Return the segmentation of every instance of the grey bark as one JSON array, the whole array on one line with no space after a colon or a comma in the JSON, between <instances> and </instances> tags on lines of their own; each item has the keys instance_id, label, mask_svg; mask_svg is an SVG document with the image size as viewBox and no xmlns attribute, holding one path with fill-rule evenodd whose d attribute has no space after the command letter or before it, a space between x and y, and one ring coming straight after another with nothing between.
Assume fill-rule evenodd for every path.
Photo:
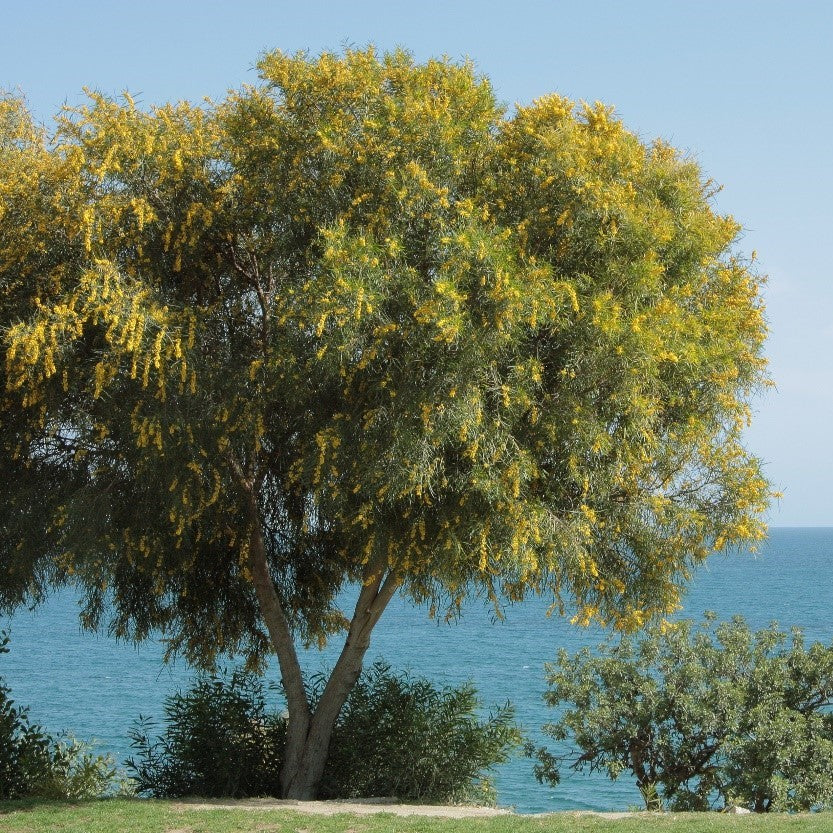
<instances>
[{"instance_id":1,"label":"grey bark","mask_svg":"<svg viewBox=\"0 0 833 833\"><path fill-rule=\"evenodd\" d=\"M399 586L399 578L382 563L368 566L343 647L314 712L310 709L300 665L291 629L270 575L255 487L251 477L247 477L236 460L230 457L228 462L247 497L250 529L248 565L261 612L273 647L278 658L284 691L287 699L288 719L285 755L280 780L282 797L303 800L315 799L325 766L331 737L338 716L361 672L364 657L369 647L372 631Z\"/></svg>"},{"instance_id":2,"label":"grey bark","mask_svg":"<svg viewBox=\"0 0 833 833\"><path fill-rule=\"evenodd\" d=\"M293 773L285 764L281 782L285 797L302 800L316 799L326 762L332 733L339 714L361 672L364 657L369 647L372 630L398 587L399 582L391 572L387 576L383 581L381 574L362 587L344 645L310 721L306 741L300 760Z\"/></svg>"}]
</instances>

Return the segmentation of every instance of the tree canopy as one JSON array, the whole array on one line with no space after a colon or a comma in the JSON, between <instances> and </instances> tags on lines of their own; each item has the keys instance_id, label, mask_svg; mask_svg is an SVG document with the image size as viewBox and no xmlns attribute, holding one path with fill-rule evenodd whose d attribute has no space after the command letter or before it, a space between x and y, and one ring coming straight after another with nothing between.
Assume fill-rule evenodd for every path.
<instances>
[{"instance_id":1,"label":"tree canopy","mask_svg":"<svg viewBox=\"0 0 833 833\"><path fill-rule=\"evenodd\" d=\"M373 626L396 589L452 615L468 594L486 594L497 604L535 592L550 594L557 609L629 629L674 608L690 569L710 553L759 536L769 486L741 442L752 394L765 380L760 277L735 248L740 226L712 209L713 186L692 161L662 142L646 145L604 108L549 95L508 115L470 64L439 60L418 64L405 51L379 56L372 49L318 56L267 53L258 64L262 83L229 93L223 102L142 107L91 92L87 106L62 110L53 132L34 124L20 99L0 100L0 318L5 348L0 451L8 491L0 512L0 597L5 607L41 598L54 583L74 582L86 593L85 622L137 640L158 629L193 662L209 665L220 651L242 651L254 666L277 651L291 715L308 711L293 641L319 642L347 629L347 644L333 676L332 708L353 684ZM354 612L338 609L337 594L350 581L362 588Z\"/></svg>"},{"instance_id":2,"label":"tree canopy","mask_svg":"<svg viewBox=\"0 0 833 833\"><path fill-rule=\"evenodd\" d=\"M637 640L630 636L570 655L562 649L555 663L548 666L547 704L562 708L556 722L543 728L554 738L575 746L575 751L560 755L539 748L538 780L559 783L559 761L579 770L602 771L614 780L625 771L632 774L648 809L703 810L739 805L755 811L806 812L833 804L833 648L817 642L806 647L801 632L784 633L775 624L754 633L740 616L719 624L710 613L697 628L691 621L651 624Z\"/></svg>"}]
</instances>

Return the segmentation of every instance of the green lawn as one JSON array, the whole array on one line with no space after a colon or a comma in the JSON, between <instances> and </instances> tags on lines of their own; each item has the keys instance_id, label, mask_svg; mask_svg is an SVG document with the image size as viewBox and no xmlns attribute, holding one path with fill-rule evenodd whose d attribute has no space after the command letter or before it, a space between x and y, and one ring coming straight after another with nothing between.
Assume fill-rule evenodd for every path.
<instances>
[{"instance_id":1,"label":"green lawn","mask_svg":"<svg viewBox=\"0 0 833 833\"><path fill-rule=\"evenodd\" d=\"M703 831L821 831L833 833L833 813L808 815L732 816L713 814L640 815L617 819L560 814L542 818L515 816L460 820L417 817L399 817L384 813L360 816L344 814L330 817L309 815L287 810L207 809L184 809L172 802L144 800L114 799L77 803L37 802L0 802L0 833L39 833L44 830L65 833L218 833L368 833L569 833L575 831L629 833L663 831L678 833L699 833Z\"/></svg>"}]
</instances>

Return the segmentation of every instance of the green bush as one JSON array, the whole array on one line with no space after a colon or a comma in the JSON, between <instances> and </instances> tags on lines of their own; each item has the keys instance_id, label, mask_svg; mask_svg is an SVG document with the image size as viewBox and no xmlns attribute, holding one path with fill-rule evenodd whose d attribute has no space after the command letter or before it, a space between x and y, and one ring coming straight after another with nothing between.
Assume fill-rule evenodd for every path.
<instances>
[{"instance_id":1,"label":"green bush","mask_svg":"<svg viewBox=\"0 0 833 833\"><path fill-rule=\"evenodd\" d=\"M268 711L261 681L249 674L235 670L229 677L200 675L189 691L172 695L165 700L165 733L153 742L149 736L155 725L142 717L130 734L131 745L137 752L137 757L128 759L125 765L133 772L138 792L160 797L177 797L189 795L220 797L243 797L278 794L278 780L285 733L285 724L282 716Z\"/></svg>"},{"instance_id":2,"label":"green bush","mask_svg":"<svg viewBox=\"0 0 833 833\"><path fill-rule=\"evenodd\" d=\"M544 748L526 750L538 758L536 774L541 781L558 783L560 765L567 764L578 770L605 771L612 780L627 771L634 776L647 808L700 810L736 804L758 812L773 810L798 811L833 805L833 717L828 708L833 701L833 648L817 643L806 649L800 631L789 637L774 625L753 633L741 617L717 625L709 613L699 628L689 621L648 628L640 638L628 637L571 655L563 650L548 670L549 689L545 698L550 705L565 708L557 721L543 728L555 740L569 742L577 752L555 755Z\"/></svg>"},{"instance_id":3,"label":"green bush","mask_svg":"<svg viewBox=\"0 0 833 833\"><path fill-rule=\"evenodd\" d=\"M56 738L50 738L49 751L51 760L35 783L35 788L31 794L39 797L58 800L81 800L116 793L124 795L132 793L133 788L117 769L112 755L95 755L90 744L68 735L62 735Z\"/></svg>"},{"instance_id":4,"label":"green bush","mask_svg":"<svg viewBox=\"0 0 833 833\"><path fill-rule=\"evenodd\" d=\"M35 797L58 799L77 799L97 797L109 791L117 774L112 757L92 754L90 746L71 737L53 738L38 726L29 722L28 709L15 705L10 696L10 691L0 679L0 799ZM0 654L7 653L9 639L7 633L0 631Z\"/></svg>"},{"instance_id":5,"label":"green bush","mask_svg":"<svg viewBox=\"0 0 833 833\"><path fill-rule=\"evenodd\" d=\"M394 674L385 663L377 663L360 677L338 719L320 789L322 799L395 795L404 800L488 803L495 796L485 772L505 759L521 739L513 721L514 711L508 704L483 721L477 718L478 699L472 686L438 688L426 679ZM165 700L165 732L153 742L149 739L150 722L141 720L130 736L137 755L126 763L136 776L139 792L163 798L189 795L242 797L279 794L279 776L285 731L284 717L267 709L261 680L237 670L229 676L200 676L189 692L176 694ZM311 702L316 702L324 683L324 677L313 680Z\"/></svg>"},{"instance_id":6,"label":"green bush","mask_svg":"<svg viewBox=\"0 0 833 833\"><path fill-rule=\"evenodd\" d=\"M451 803L494 803L494 790L485 773L495 765L504 761L520 742L520 734L513 723L514 711L509 703L481 722L476 715L479 704L475 688L469 684L439 688L426 679L394 674L386 664L379 662L364 673L350 695L336 726L321 787L321 798L341 798L379 796L396 796L403 800Z\"/></svg>"}]
</instances>

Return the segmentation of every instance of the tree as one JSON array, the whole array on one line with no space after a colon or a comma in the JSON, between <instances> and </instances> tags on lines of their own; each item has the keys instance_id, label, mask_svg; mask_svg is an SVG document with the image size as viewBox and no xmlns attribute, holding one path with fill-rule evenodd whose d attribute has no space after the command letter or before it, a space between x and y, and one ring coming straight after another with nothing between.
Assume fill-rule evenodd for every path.
<instances>
[{"instance_id":1,"label":"tree","mask_svg":"<svg viewBox=\"0 0 833 833\"><path fill-rule=\"evenodd\" d=\"M788 637L776 624L753 633L741 617L716 625L711 614L698 629L689 621L650 626L639 640L627 637L593 651L586 648L572 656L563 650L548 671L549 689L544 697L550 706L567 705L556 722L544 728L553 738L575 744L578 750L558 756L543 748L529 751L540 759L535 771L540 780L558 784L558 764L565 762L577 770L604 771L614 780L624 771L632 774L649 810L669 806L674 809L695 810L738 804L757 812L810 810L833 803L833 717L827 707L833 704L833 648L815 642L808 650L799 631L794 631L788 647Z\"/></svg>"},{"instance_id":2,"label":"tree","mask_svg":"<svg viewBox=\"0 0 833 833\"><path fill-rule=\"evenodd\" d=\"M761 280L733 248L740 227L714 211L697 166L660 141L646 147L605 109L549 96L507 117L473 67L444 60L418 64L404 51L378 57L372 49L311 58L270 52L258 64L263 83L202 106L181 103L147 110L91 92L88 106L62 111L50 137L13 97L2 101L0 155L0 281L5 354L1 465L10 488L2 509L2 602L38 601L56 583L73 582L86 593L85 625L107 622L115 636L143 639L156 628L194 664L210 665L219 652L241 651L253 667L276 653L290 714L282 792L297 798L315 794L335 718L358 674L374 627L397 589L452 616L469 594L486 594L495 604L546 591L560 611L574 600L581 622L596 618L628 629L673 608L690 568L714 551L762 535L758 516L769 491L756 462L740 445L751 393L764 382ZM314 713L307 700L294 642L320 643L344 630L345 645ZM349 616L337 608L337 596L347 582L361 588Z\"/></svg>"}]
</instances>

